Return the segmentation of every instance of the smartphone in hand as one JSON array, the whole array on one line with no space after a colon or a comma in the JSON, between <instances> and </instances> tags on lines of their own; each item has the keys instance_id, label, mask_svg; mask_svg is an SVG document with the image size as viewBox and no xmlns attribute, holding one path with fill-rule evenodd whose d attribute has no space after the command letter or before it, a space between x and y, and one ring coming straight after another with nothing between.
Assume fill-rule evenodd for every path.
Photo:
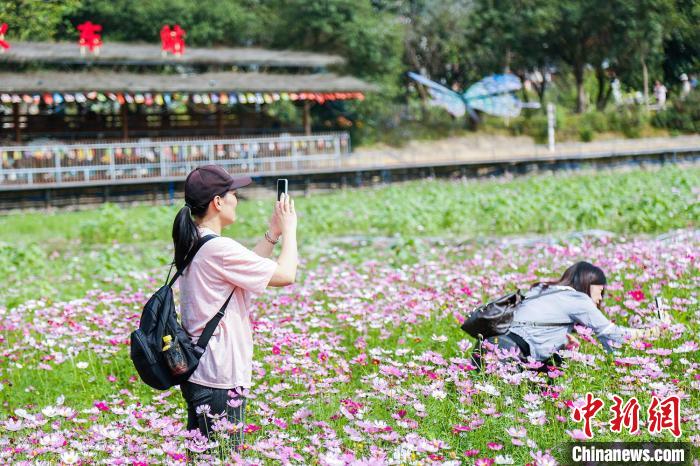
<instances>
[{"instance_id":1,"label":"smartphone in hand","mask_svg":"<svg viewBox=\"0 0 700 466\"><path fill-rule=\"evenodd\" d=\"M277 179L277 201L281 200L281 196L283 193L288 196L288 180L286 179Z\"/></svg>"}]
</instances>

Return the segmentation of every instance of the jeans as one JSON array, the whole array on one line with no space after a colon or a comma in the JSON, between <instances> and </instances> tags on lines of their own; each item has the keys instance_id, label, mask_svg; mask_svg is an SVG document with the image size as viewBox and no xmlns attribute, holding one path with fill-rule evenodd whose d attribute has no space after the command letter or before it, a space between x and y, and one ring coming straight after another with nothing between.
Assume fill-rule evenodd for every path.
<instances>
[{"instance_id":1,"label":"jeans","mask_svg":"<svg viewBox=\"0 0 700 466\"><path fill-rule=\"evenodd\" d=\"M522 352L515 341L509 336L509 335L505 334L487 338L486 341L503 350L509 350L513 348L518 348L519 357L523 357ZM482 369L481 355L484 350L481 343L478 342L472 353L472 364L476 366L478 370Z\"/></svg>"},{"instance_id":2,"label":"jeans","mask_svg":"<svg viewBox=\"0 0 700 466\"><path fill-rule=\"evenodd\" d=\"M187 430L199 429L202 434L208 438L212 431L212 426L215 420L209 416L225 412L228 421L235 424L244 423L246 398L242 396L228 397L229 390L213 388L186 381L180 385L182 395L187 403L188 418L187 423ZM244 437L243 427L231 435L234 449L238 450L243 443ZM207 404L210 408L208 417L206 413L196 414L197 407ZM240 406L233 408L226 403L230 400L242 400ZM233 392L240 390L240 386L235 389L229 389Z\"/></svg>"}]
</instances>

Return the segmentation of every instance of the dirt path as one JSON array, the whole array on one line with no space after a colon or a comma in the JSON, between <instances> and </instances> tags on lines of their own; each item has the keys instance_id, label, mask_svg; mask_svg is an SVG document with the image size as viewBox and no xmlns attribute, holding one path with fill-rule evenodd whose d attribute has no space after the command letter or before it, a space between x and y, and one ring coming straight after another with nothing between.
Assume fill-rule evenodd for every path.
<instances>
[{"instance_id":1,"label":"dirt path","mask_svg":"<svg viewBox=\"0 0 700 466\"><path fill-rule=\"evenodd\" d=\"M376 146L369 148L359 148L343 161L344 167L356 167L384 165L388 167L395 165L456 162L498 161L537 158L544 159L575 155L597 155L601 156L632 152L642 153L663 150L677 150L700 149L700 135L692 136L634 139L618 139L583 143L569 142L557 144L554 152L550 152L546 146L538 145L529 137L515 137L488 135L465 136L429 141L411 141L405 147L397 148L386 146Z\"/></svg>"}]
</instances>

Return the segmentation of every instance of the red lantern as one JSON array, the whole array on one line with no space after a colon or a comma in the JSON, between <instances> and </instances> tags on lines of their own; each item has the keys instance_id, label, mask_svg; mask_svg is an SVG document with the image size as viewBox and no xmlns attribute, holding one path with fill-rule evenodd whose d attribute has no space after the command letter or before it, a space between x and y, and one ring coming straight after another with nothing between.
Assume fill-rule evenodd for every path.
<instances>
[{"instance_id":1,"label":"red lantern","mask_svg":"<svg viewBox=\"0 0 700 466\"><path fill-rule=\"evenodd\" d=\"M7 23L3 23L1 24L0 25L0 53L4 53L4 51L9 49L10 47L9 43L4 40L5 33L7 32L8 27Z\"/></svg>"},{"instance_id":2,"label":"red lantern","mask_svg":"<svg viewBox=\"0 0 700 466\"><path fill-rule=\"evenodd\" d=\"M164 57L168 52L173 54L176 56L180 56L184 54L185 46L184 36L186 35L185 31L177 24L171 29L170 25L163 26L160 32L162 51Z\"/></svg>"},{"instance_id":3,"label":"red lantern","mask_svg":"<svg viewBox=\"0 0 700 466\"><path fill-rule=\"evenodd\" d=\"M101 39L100 31L102 30L102 26L88 21L77 26L77 29L80 33L79 43L80 47L80 53L84 56L86 52L86 48L95 55L99 55L100 48L103 43Z\"/></svg>"}]
</instances>

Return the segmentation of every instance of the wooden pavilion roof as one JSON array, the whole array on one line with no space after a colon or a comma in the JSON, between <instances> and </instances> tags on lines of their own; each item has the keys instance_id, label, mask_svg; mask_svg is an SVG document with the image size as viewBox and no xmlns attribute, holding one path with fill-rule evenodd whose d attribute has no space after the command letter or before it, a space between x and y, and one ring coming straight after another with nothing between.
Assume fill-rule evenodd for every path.
<instances>
[{"instance_id":1,"label":"wooden pavilion roof","mask_svg":"<svg viewBox=\"0 0 700 466\"><path fill-rule=\"evenodd\" d=\"M345 92L360 92L377 91L376 86L351 76L342 76L331 73L299 74L248 73L236 72L219 72L181 75L175 74L143 74L96 71L82 72L43 71L28 73L0 73L0 92L5 93L83 92L128 92L132 93L153 92Z\"/></svg>"},{"instance_id":2,"label":"wooden pavilion roof","mask_svg":"<svg viewBox=\"0 0 700 466\"><path fill-rule=\"evenodd\" d=\"M271 67L297 67L320 68L342 64L346 61L341 56L300 51L263 49L259 48L207 48L187 47L183 56L177 57L170 55L162 57L160 44L107 42L101 47L99 57L89 54L84 57L80 55L78 43L69 42L12 42L11 47L6 53L0 54L0 63L23 63L34 62L76 64L111 64L154 65L179 63L188 64L246 66L255 65Z\"/></svg>"}]
</instances>

